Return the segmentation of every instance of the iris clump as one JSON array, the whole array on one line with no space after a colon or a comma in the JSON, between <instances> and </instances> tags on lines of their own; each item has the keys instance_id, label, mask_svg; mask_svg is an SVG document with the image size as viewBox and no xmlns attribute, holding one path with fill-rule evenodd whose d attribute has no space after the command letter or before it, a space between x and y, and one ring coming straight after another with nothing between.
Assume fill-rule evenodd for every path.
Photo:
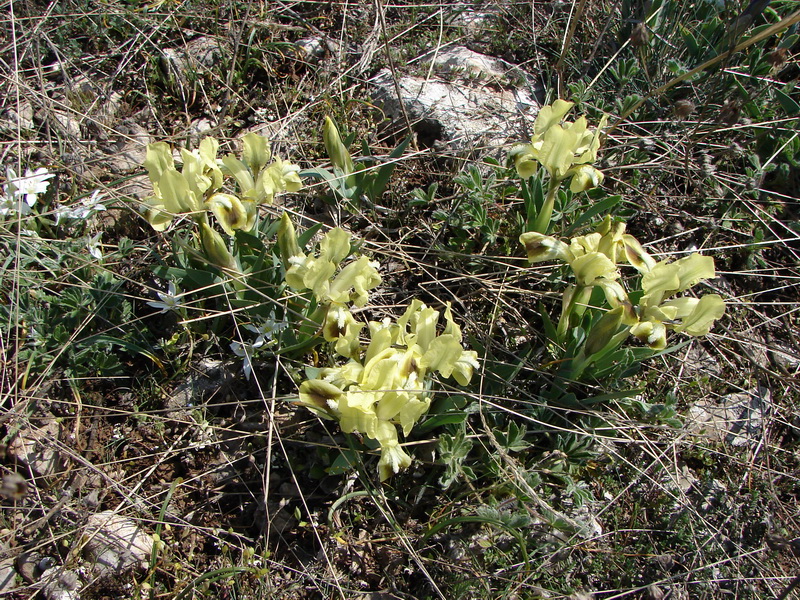
<instances>
[{"instance_id":1,"label":"iris clump","mask_svg":"<svg viewBox=\"0 0 800 600\"><path fill-rule=\"evenodd\" d=\"M476 352L463 349L461 328L454 322L449 304L445 310L443 331L437 330L441 313L415 299L397 321L369 322L369 344L349 355L349 361L341 366L308 371L311 377L300 386L300 401L308 407L337 419L343 431L350 433L360 433L380 443L381 453L378 465L380 478L384 480L410 465L411 459L399 443L398 426L406 437L429 408L431 379L434 373L446 378L453 377L460 385L467 385L478 365Z\"/></svg>"},{"instance_id":2,"label":"iris clump","mask_svg":"<svg viewBox=\"0 0 800 600\"><path fill-rule=\"evenodd\" d=\"M230 153L218 159L219 141L210 137L203 139L196 150L180 150L182 162L180 171L176 166L170 146L163 141L148 145L144 164L153 188L153 194L145 200L145 216L155 231L164 231L176 217L187 216L198 225L200 245L209 261L218 266L234 270L238 268L225 240L209 222L208 213L213 214L217 223L227 236L234 236L237 230L251 231L255 225L259 205L272 205L276 195L283 192L297 192L302 186L298 167L271 155L267 138L253 133L243 136L243 148L241 159ZM231 180L236 183L233 190L224 191L224 185Z\"/></svg>"},{"instance_id":3,"label":"iris clump","mask_svg":"<svg viewBox=\"0 0 800 600\"><path fill-rule=\"evenodd\" d=\"M342 356L350 356L358 347L358 340L363 324L358 324L350 311L350 307L364 307L368 301L368 293L382 282L378 269L378 263L363 255L343 265L351 255L351 235L340 228L331 229L320 239L317 252L308 254L300 248L293 224L287 213L283 213L278 232L278 242L286 271L285 278L286 284L293 290L299 292L311 291L318 308L309 318L321 324L324 341L335 343L334 350Z\"/></svg>"},{"instance_id":4,"label":"iris clump","mask_svg":"<svg viewBox=\"0 0 800 600\"><path fill-rule=\"evenodd\" d=\"M561 319L557 329L562 338L568 330L586 310L594 287L601 287L611 309L607 318L601 320L587 342L590 352L603 346L598 340L608 341L620 327L656 351L666 348L668 330L680 332L696 337L708 334L713 324L725 313L725 303L718 294L708 294L698 298L676 295L687 291L704 280L712 279L716 276L713 258L696 253L675 261L655 261L634 237L625 233L625 223L612 224L608 216L594 233L573 238L568 243L536 232L523 233L520 238L531 263L554 260L568 264L575 280L563 294ZM639 301L633 302L622 284L619 265L630 264L641 274L640 289L635 291Z\"/></svg>"},{"instance_id":5,"label":"iris clump","mask_svg":"<svg viewBox=\"0 0 800 600\"><path fill-rule=\"evenodd\" d=\"M381 283L377 264L364 255L344 264L352 253L351 235L340 228L331 229L321 239L315 252L307 253L300 248L291 218L284 213L278 232L278 243L286 271L285 283L296 292L310 292L319 308L310 320L320 322L323 339L331 344L332 355L348 359L344 365L307 369L308 379L301 384L299 392L300 402L317 413L337 420L345 433L360 433L378 442L382 451L378 465L380 477L384 480L410 465L411 458L400 445L398 427L406 437L430 406L430 388L433 375L454 379L461 385L469 384L474 368L478 366L476 352L463 349L461 328L454 321L449 304L443 312L444 324L439 328L441 313L416 299L412 301L403 315L394 322L389 319L365 323L357 321L351 309L363 307L368 303L370 291ZM361 337L366 325L369 341L363 346Z\"/></svg>"}]
</instances>

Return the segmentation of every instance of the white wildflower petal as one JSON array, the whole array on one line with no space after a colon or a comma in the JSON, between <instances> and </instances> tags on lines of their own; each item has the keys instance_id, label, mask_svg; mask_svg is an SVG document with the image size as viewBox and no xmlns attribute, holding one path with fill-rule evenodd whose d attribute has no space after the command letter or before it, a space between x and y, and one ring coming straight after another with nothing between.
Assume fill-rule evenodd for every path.
<instances>
[{"instance_id":1,"label":"white wildflower petal","mask_svg":"<svg viewBox=\"0 0 800 600\"><path fill-rule=\"evenodd\" d=\"M170 282L168 286L168 292L157 292L157 296L161 299L158 301L152 301L145 303L154 308L160 309L160 312L177 312L181 305L180 299L174 282Z\"/></svg>"},{"instance_id":2,"label":"white wildflower petal","mask_svg":"<svg viewBox=\"0 0 800 600\"><path fill-rule=\"evenodd\" d=\"M242 369L245 376L249 381L253 368L252 361L253 346L250 344L245 344L235 341L231 343L230 348L235 355L243 359L243 365Z\"/></svg>"},{"instance_id":3,"label":"white wildflower petal","mask_svg":"<svg viewBox=\"0 0 800 600\"><path fill-rule=\"evenodd\" d=\"M102 245L100 240L103 233L99 233L90 239L87 245L88 250L91 256L92 256L98 260L103 260L103 252Z\"/></svg>"},{"instance_id":4,"label":"white wildflower petal","mask_svg":"<svg viewBox=\"0 0 800 600\"><path fill-rule=\"evenodd\" d=\"M275 336L283 330L288 327L288 323L282 320L278 321L275 320L274 313L270 313L270 316L266 318L261 325L249 324L244 325L244 328L257 335L257 339L251 344L255 348L275 343Z\"/></svg>"},{"instance_id":5,"label":"white wildflower petal","mask_svg":"<svg viewBox=\"0 0 800 600\"><path fill-rule=\"evenodd\" d=\"M15 212L14 201L10 198L6 196L0 196L0 216L6 217Z\"/></svg>"},{"instance_id":6,"label":"white wildflower petal","mask_svg":"<svg viewBox=\"0 0 800 600\"><path fill-rule=\"evenodd\" d=\"M27 169L24 177L20 177L13 180L9 179L7 186L13 185L17 198L24 198L26 204L31 207L36 203L39 194L43 194L47 191L49 184L48 180L55 175L51 173L48 173L47 169L42 167L33 172ZM13 171L9 170L9 174L13 174Z\"/></svg>"}]
</instances>

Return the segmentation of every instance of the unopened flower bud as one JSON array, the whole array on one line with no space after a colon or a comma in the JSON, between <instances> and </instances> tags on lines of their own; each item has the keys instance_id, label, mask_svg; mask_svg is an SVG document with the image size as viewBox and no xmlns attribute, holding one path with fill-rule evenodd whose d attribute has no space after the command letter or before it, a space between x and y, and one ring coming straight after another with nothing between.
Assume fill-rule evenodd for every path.
<instances>
[{"instance_id":1,"label":"unopened flower bud","mask_svg":"<svg viewBox=\"0 0 800 600\"><path fill-rule=\"evenodd\" d=\"M604 314L598 321L591 330L587 338L585 346L585 353L587 357L601 351L607 346L619 329L623 322L624 310L624 306L618 306Z\"/></svg>"},{"instance_id":2,"label":"unopened flower bud","mask_svg":"<svg viewBox=\"0 0 800 600\"><path fill-rule=\"evenodd\" d=\"M303 252L299 246L294 226L288 213L284 212L281 217L277 235L278 244L280 251L281 259L284 266L287 270L291 267L290 258L297 256L302 256Z\"/></svg>"},{"instance_id":3,"label":"unopened flower bud","mask_svg":"<svg viewBox=\"0 0 800 600\"><path fill-rule=\"evenodd\" d=\"M201 223L200 228L200 234L202 246L205 254L210 263L223 268L238 271L235 259L231 254L222 236L207 223Z\"/></svg>"},{"instance_id":4,"label":"unopened flower bud","mask_svg":"<svg viewBox=\"0 0 800 600\"><path fill-rule=\"evenodd\" d=\"M337 126L330 117L326 116L324 121L323 130L323 139L326 150L334 166L347 176L354 171L354 167L352 159L349 152L342 142Z\"/></svg>"}]
</instances>

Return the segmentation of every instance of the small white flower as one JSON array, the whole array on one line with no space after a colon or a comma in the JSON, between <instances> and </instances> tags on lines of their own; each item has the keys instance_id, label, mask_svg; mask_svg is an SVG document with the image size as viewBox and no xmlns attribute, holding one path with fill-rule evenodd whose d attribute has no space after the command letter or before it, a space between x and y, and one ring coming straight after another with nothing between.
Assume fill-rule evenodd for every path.
<instances>
[{"instance_id":1,"label":"small white flower","mask_svg":"<svg viewBox=\"0 0 800 600\"><path fill-rule=\"evenodd\" d=\"M3 217L16 215L25 216L31 213L31 209L29 205L22 200L20 196L17 196L14 188L7 183L4 187L9 194L6 196L0 196L0 213Z\"/></svg>"},{"instance_id":2,"label":"small white flower","mask_svg":"<svg viewBox=\"0 0 800 600\"><path fill-rule=\"evenodd\" d=\"M177 312L181 306L180 295L177 290L176 286L174 282L169 282L167 292L156 292L160 300L147 302L146 304L154 308L160 309L161 313L173 311Z\"/></svg>"},{"instance_id":3,"label":"small white flower","mask_svg":"<svg viewBox=\"0 0 800 600\"><path fill-rule=\"evenodd\" d=\"M66 220L84 220L96 213L108 210L100 201L103 195L99 190L95 190L91 196L85 198L78 204L68 207L64 206L57 209L55 213L56 219L56 224L59 225Z\"/></svg>"},{"instance_id":4,"label":"small white flower","mask_svg":"<svg viewBox=\"0 0 800 600\"><path fill-rule=\"evenodd\" d=\"M17 211L15 205L19 202L9 197L4 195L0 195L0 216L6 217Z\"/></svg>"},{"instance_id":5,"label":"small white flower","mask_svg":"<svg viewBox=\"0 0 800 600\"><path fill-rule=\"evenodd\" d=\"M88 250L91 256L92 256L98 260L102 260L103 256L103 251L101 241L102 232L96 235L90 239L87 245Z\"/></svg>"},{"instance_id":6,"label":"small white flower","mask_svg":"<svg viewBox=\"0 0 800 600\"><path fill-rule=\"evenodd\" d=\"M10 168L7 171L7 182L4 186L4 190L8 196L18 199L24 198L28 208L32 207L36 203L39 194L45 194L49 185L49 179L55 175L48 172L46 168L42 167L33 172L29 169L26 169L25 177L17 177L15 171ZM23 212L24 208L20 213L27 214Z\"/></svg>"},{"instance_id":7,"label":"small white flower","mask_svg":"<svg viewBox=\"0 0 800 600\"><path fill-rule=\"evenodd\" d=\"M249 380L251 376L253 367L252 362L252 356L254 348L252 344L245 344L235 341L231 343L230 348L235 355L243 359L243 367L242 369L247 379Z\"/></svg>"},{"instance_id":8,"label":"small white flower","mask_svg":"<svg viewBox=\"0 0 800 600\"><path fill-rule=\"evenodd\" d=\"M261 325L248 324L243 327L248 330L256 334L257 338L252 344L252 348L258 348L265 345L269 345L275 342L275 336L288 327L288 323L282 320L278 321L275 320L274 313L270 313L269 317L266 318Z\"/></svg>"}]
</instances>

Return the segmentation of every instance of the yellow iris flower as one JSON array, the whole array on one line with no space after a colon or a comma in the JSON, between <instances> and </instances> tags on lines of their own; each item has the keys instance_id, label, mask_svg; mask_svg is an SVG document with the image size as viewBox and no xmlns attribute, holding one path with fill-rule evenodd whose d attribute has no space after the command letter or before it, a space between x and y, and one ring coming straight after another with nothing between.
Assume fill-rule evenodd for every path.
<instances>
[{"instance_id":1,"label":"yellow iris flower","mask_svg":"<svg viewBox=\"0 0 800 600\"><path fill-rule=\"evenodd\" d=\"M558 183L571 177L570 188L575 193L593 188L601 184L605 176L590 164L597 160L597 154L601 144L600 133L607 121L607 116L603 116L599 125L593 131L589 129L586 118L582 116L573 122L565 121L566 114L573 108L574 103L559 99L552 104L541 108L534 124L534 134L530 144L522 144L512 148L510 157L513 161L520 177L526 179L532 176L540 164L547 170L552 180Z\"/></svg>"},{"instance_id":2,"label":"yellow iris flower","mask_svg":"<svg viewBox=\"0 0 800 600\"><path fill-rule=\"evenodd\" d=\"M673 295L687 290L701 281L716 277L713 258L696 253L671 263L665 261L657 263L654 267L643 275L642 282L643 295L637 306L638 320L631 328L631 334L655 349L662 349L666 347L666 330L682 332L695 337L707 334L716 320L723 316L725 309L724 301L718 294L709 294L699 298L685 297L670 299Z\"/></svg>"},{"instance_id":3,"label":"yellow iris flower","mask_svg":"<svg viewBox=\"0 0 800 600\"><path fill-rule=\"evenodd\" d=\"M286 283L295 291L312 290L319 304L344 304L352 302L357 307L364 306L368 299L368 292L382 282L376 263L363 256L348 264L337 273L340 263L350 255L351 235L340 228L334 228L327 232L320 242L318 255L307 255L300 249L288 215L283 215L277 238L284 258L284 264L288 265L285 277Z\"/></svg>"},{"instance_id":4,"label":"yellow iris flower","mask_svg":"<svg viewBox=\"0 0 800 600\"><path fill-rule=\"evenodd\" d=\"M463 385L467 385L477 364L477 353L462 349L460 328L453 320L450 306L444 310L445 326L440 334L437 330L440 313L415 299L397 322L369 322L370 340L361 357L359 352L349 352L350 361L341 367L318 370L316 376L300 385L300 401L307 406L338 418L343 432L360 432L381 445L381 456L378 464L380 477L384 480L410 465L411 459L399 444L397 426L408 436L413 427L429 408L428 379L434 373L454 378ZM341 315L344 328L349 325L349 312Z\"/></svg>"},{"instance_id":5,"label":"yellow iris flower","mask_svg":"<svg viewBox=\"0 0 800 600\"><path fill-rule=\"evenodd\" d=\"M233 235L238 228L249 232L254 226L258 203L272 204L276 194L286 191L295 192L302 187L298 166L271 156L266 137L251 133L243 137L244 146L241 160L230 154L217 160L219 142L210 136L202 140L197 150L180 150L182 165L180 171L176 168L170 146L162 141L148 145L144 164L153 187L153 195L146 199L146 216L152 227L158 231L164 231L176 215L191 215L199 224L206 221L205 211L211 211L227 235ZM239 195L221 192L225 177L232 177L237 183L240 191Z\"/></svg>"}]
</instances>

